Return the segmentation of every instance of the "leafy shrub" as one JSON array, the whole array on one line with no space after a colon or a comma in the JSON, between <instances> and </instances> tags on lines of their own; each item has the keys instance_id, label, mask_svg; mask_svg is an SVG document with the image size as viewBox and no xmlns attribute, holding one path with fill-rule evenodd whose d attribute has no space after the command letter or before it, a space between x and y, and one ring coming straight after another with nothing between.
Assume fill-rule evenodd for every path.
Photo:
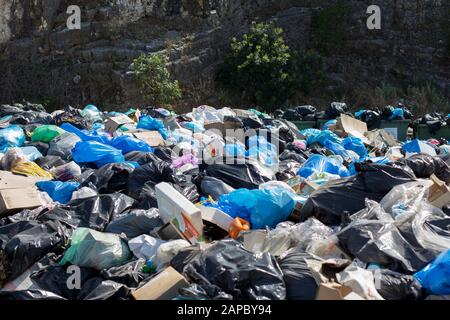
<instances>
[{"instance_id":1,"label":"leafy shrub","mask_svg":"<svg viewBox=\"0 0 450 320\"><path fill-rule=\"evenodd\" d=\"M172 80L169 70L167 68L168 59L165 55L157 54L144 54L135 59L130 66L130 69L133 73L141 93L143 96L146 102L157 105L167 105L172 103L181 98L181 91L177 80Z\"/></svg>"}]
</instances>

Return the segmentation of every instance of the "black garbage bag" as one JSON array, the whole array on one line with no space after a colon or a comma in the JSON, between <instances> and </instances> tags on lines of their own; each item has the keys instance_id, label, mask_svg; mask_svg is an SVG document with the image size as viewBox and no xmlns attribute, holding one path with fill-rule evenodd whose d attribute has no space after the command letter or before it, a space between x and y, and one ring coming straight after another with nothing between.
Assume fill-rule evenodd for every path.
<instances>
[{"instance_id":1,"label":"black garbage bag","mask_svg":"<svg viewBox=\"0 0 450 320\"><path fill-rule=\"evenodd\" d=\"M316 109L314 106L308 105L302 105L304 106L299 106L295 108L295 111L303 117L310 114L314 115L316 111Z\"/></svg>"},{"instance_id":2,"label":"black garbage bag","mask_svg":"<svg viewBox=\"0 0 450 320\"><path fill-rule=\"evenodd\" d=\"M207 286L202 286L198 284L194 283L188 287L179 289L179 293L178 297L184 300L233 300L233 296L222 291L219 287L211 285Z\"/></svg>"},{"instance_id":3,"label":"black garbage bag","mask_svg":"<svg viewBox=\"0 0 450 320\"><path fill-rule=\"evenodd\" d=\"M276 110L272 113L274 114L272 114L275 119L280 119L282 118L284 113L283 110L279 109Z\"/></svg>"},{"instance_id":4,"label":"black garbage bag","mask_svg":"<svg viewBox=\"0 0 450 320\"><path fill-rule=\"evenodd\" d=\"M399 273L386 269L378 269L373 271L375 280L379 285L377 288L378 293L386 300L420 300L424 294L424 290L418 280L412 276Z\"/></svg>"},{"instance_id":5,"label":"black garbage bag","mask_svg":"<svg viewBox=\"0 0 450 320\"><path fill-rule=\"evenodd\" d=\"M390 105L388 105L381 108L381 113L380 115L382 120L389 120L392 116L394 111L394 107Z\"/></svg>"},{"instance_id":6,"label":"black garbage bag","mask_svg":"<svg viewBox=\"0 0 450 320\"><path fill-rule=\"evenodd\" d=\"M55 125L60 126L64 123L68 123L72 125L81 130L86 129L89 127L90 123L87 121L82 117L79 109L77 109L73 108L69 106L65 108L63 113L58 114L52 119L51 123Z\"/></svg>"},{"instance_id":7,"label":"black garbage bag","mask_svg":"<svg viewBox=\"0 0 450 320\"><path fill-rule=\"evenodd\" d=\"M341 216L346 211L351 214L353 214L366 207L365 198L379 202L394 186L416 180L414 175L404 169L382 164L374 164L368 163L355 165L357 173L356 175L346 178L328 182L327 185L313 192L303 206L299 214L300 221L304 221L313 216L326 225L339 225L341 222Z\"/></svg>"},{"instance_id":8,"label":"black garbage bag","mask_svg":"<svg viewBox=\"0 0 450 320\"><path fill-rule=\"evenodd\" d=\"M167 162L172 163L172 160L176 158L174 153L171 148L167 147L158 147L154 149L154 155L158 157L160 159Z\"/></svg>"},{"instance_id":9,"label":"black garbage bag","mask_svg":"<svg viewBox=\"0 0 450 320\"><path fill-rule=\"evenodd\" d=\"M407 166L411 168L417 178L429 178L433 173L441 180L447 183L450 183L450 168L445 161L438 157L434 157L428 154L422 153L418 153L420 154L415 154L408 158L398 162L404 162Z\"/></svg>"},{"instance_id":10,"label":"black garbage bag","mask_svg":"<svg viewBox=\"0 0 450 320\"><path fill-rule=\"evenodd\" d=\"M34 289L29 290L9 291L0 291L0 300L14 301L21 300L67 300L51 292L42 290Z\"/></svg>"},{"instance_id":11,"label":"black garbage bag","mask_svg":"<svg viewBox=\"0 0 450 320\"><path fill-rule=\"evenodd\" d=\"M50 292L69 300L75 300L80 291L81 287L92 277L98 276L98 271L91 268L79 267L79 283L74 283L73 278L74 272L69 269L69 266L62 266L55 264L31 274L31 280L42 289ZM80 284L80 289L70 286L76 284Z\"/></svg>"},{"instance_id":12,"label":"black garbage bag","mask_svg":"<svg viewBox=\"0 0 450 320\"><path fill-rule=\"evenodd\" d=\"M393 225L387 225L386 221L370 220L358 220L338 234L339 246L348 254L366 263L376 263L392 270L408 274L416 272L424 267L437 256L437 253L419 247L415 247L404 238L397 228Z\"/></svg>"},{"instance_id":13,"label":"black garbage bag","mask_svg":"<svg viewBox=\"0 0 450 320\"><path fill-rule=\"evenodd\" d=\"M180 273L182 273L185 266L189 264L196 256L200 254L201 250L199 245L197 244L198 245L193 245L182 249L174 256L170 262L170 266L172 267Z\"/></svg>"},{"instance_id":14,"label":"black garbage bag","mask_svg":"<svg viewBox=\"0 0 450 320\"><path fill-rule=\"evenodd\" d=\"M221 180L232 187L236 189L241 188L253 189L257 189L259 185L265 182L272 180L272 177L270 177L261 171L256 165L249 163L243 164L214 164L207 167L206 172L208 176L214 177Z\"/></svg>"},{"instance_id":15,"label":"black garbage bag","mask_svg":"<svg viewBox=\"0 0 450 320\"><path fill-rule=\"evenodd\" d=\"M235 189L230 186L224 182L216 178L208 176L205 176L201 181L200 187L201 191L204 196L211 196L214 200L218 200L220 196L221 195L230 193L235 190Z\"/></svg>"},{"instance_id":16,"label":"black garbage bag","mask_svg":"<svg viewBox=\"0 0 450 320\"><path fill-rule=\"evenodd\" d=\"M344 103L336 102L332 102L328 107L325 112L326 118L332 120L330 119L335 119L341 115L342 114L347 112L348 110L348 108L346 104Z\"/></svg>"},{"instance_id":17,"label":"black garbage bag","mask_svg":"<svg viewBox=\"0 0 450 320\"><path fill-rule=\"evenodd\" d=\"M43 169L48 171L49 170L54 167L60 166L66 164L66 160L65 162L61 157L48 155L49 156L42 157L35 160L34 162L38 165Z\"/></svg>"},{"instance_id":18,"label":"black garbage bag","mask_svg":"<svg viewBox=\"0 0 450 320\"><path fill-rule=\"evenodd\" d=\"M111 163L105 165L98 169L89 169L83 172L80 180L83 180L79 187L88 187L95 186L99 194L100 193L112 193L120 191L126 190L128 185L128 180L131 174L135 169L129 165L125 163Z\"/></svg>"},{"instance_id":19,"label":"black garbage bag","mask_svg":"<svg viewBox=\"0 0 450 320\"><path fill-rule=\"evenodd\" d=\"M187 175L177 175L172 177L175 182L167 182L179 192L190 201L194 203L198 202L199 198L199 194L196 185L191 181ZM155 184L152 182L147 182L144 186L140 195L138 209L149 209L157 207L157 201L155 188Z\"/></svg>"},{"instance_id":20,"label":"black garbage bag","mask_svg":"<svg viewBox=\"0 0 450 320\"><path fill-rule=\"evenodd\" d=\"M120 214L134 206L135 200L121 193L117 193L113 194L105 194L83 199L77 199L70 202L65 206L60 206L46 212L39 216L38 221L59 221L73 228L81 227L88 228L99 231L103 231L108 224L113 220L115 216Z\"/></svg>"},{"instance_id":21,"label":"black garbage bag","mask_svg":"<svg viewBox=\"0 0 450 320\"><path fill-rule=\"evenodd\" d=\"M146 263L145 259L139 259L137 260L131 261L119 266L115 266L109 269L100 271L100 275L106 280L110 280L124 285L130 288L137 288L142 281L151 275L141 272Z\"/></svg>"},{"instance_id":22,"label":"black garbage bag","mask_svg":"<svg viewBox=\"0 0 450 320\"><path fill-rule=\"evenodd\" d=\"M298 171L302 165L298 162L293 160L284 160L279 162L279 168L277 173L276 174L276 179L279 181L284 181L295 177L296 176Z\"/></svg>"},{"instance_id":23,"label":"black garbage bag","mask_svg":"<svg viewBox=\"0 0 450 320\"><path fill-rule=\"evenodd\" d=\"M86 283L82 286L80 291L77 296L76 300L131 300L131 289L124 285L110 280L105 280L101 277L93 277L86 281Z\"/></svg>"},{"instance_id":24,"label":"black garbage bag","mask_svg":"<svg viewBox=\"0 0 450 320\"><path fill-rule=\"evenodd\" d=\"M302 121L303 119L303 117L294 109L286 109L284 113L282 118L289 121Z\"/></svg>"},{"instance_id":25,"label":"black garbage bag","mask_svg":"<svg viewBox=\"0 0 450 320\"><path fill-rule=\"evenodd\" d=\"M254 300L283 300L286 296L286 289L282 272L275 258L270 253L255 254L246 250L240 243L234 240L223 240L212 245L193 258L184 268L183 272L189 279L205 288L210 286L214 286L237 299Z\"/></svg>"},{"instance_id":26,"label":"black garbage bag","mask_svg":"<svg viewBox=\"0 0 450 320\"><path fill-rule=\"evenodd\" d=\"M44 156L46 156L49 148L49 145L46 143L39 141L32 142L30 141L31 142L26 142L24 146L32 146L36 147L37 150Z\"/></svg>"},{"instance_id":27,"label":"black garbage bag","mask_svg":"<svg viewBox=\"0 0 450 320\"><path fill-rule=\"evenodd\" d=\"M153 187L157 184L163 182L170 182L174 183L175 181L173 177L174 176L174 172L169 163L155 158L148 163L134 170L130 175L128 183L128 194L135 199L139 199L141 194L143 191L144 186L149 186Z\"/></svg>"},{"instance_id":28,"label":"black garbage bag","mask_svg":"<svg viewBox=\"0 0 450 320\"><path fill-rule=\"evenodd\" d=\"M105 232L112 233L120 234L124 233L129 239L136 237L143 234L149 234L151 230L152 230L163 225L163 223L160 218L158 209L155 208L147 210L139 210L135 209L128 211L116 216L106 227Z\"/></svg>"},{"instance_id":29,"label":"black garbage bag","mask_svg":"<svg viewBox=\"0 0 450 320\"><path fill-rule=\"evenodd\" d=\"M265 127L262 121L262 120L257 117L246 117L244 118L240 117L241 120L244 126L244 130L255 129L263 128Z\"/></svg>"},{"instance_id":30,"label":"black garbage bag","mask_svg":"<svg viewBox=\"0 0 450 320\"><path fill-rule=\"evenodd\" d=\"M312 257L308 254L294 251L283 257L279 262L280 267L283 273L284 280L286 285L286 300L315 300L316 294L319 286L310 268L309 268L305 259L309 259Z\"/></svg>"},{"instance_id":31,"label":"black garbage bag","mask_svg":"<svg viewBox=\"0 0 450 320\"><path fill-rule=\"evenodd\" d=\"M306 158L302 155L293 151L287 150L285 150L280 154L279 159L281 161L288 160L292 160L297 162L300 164L304 164L302 163L306 162Z\"/></svg>"},{"instance_id":32,"label":"black garbage bag","mask_svg":"<svg viewBox=\"0 0 450 320\"><path fill-rule=\"evenodd\" d=\"M0 252L3 252L3 257L0 261L3 265L0 268L3 272L2 280L5 281L15 278L20 275L28 268L40 259L50 252L62 251L63 247L68 240L71 234L70 230L57 221L50 221L43 223L36 221L21 221L19 222L0 227Z\"/></svg>"},{"instance_id":33,"label":"black garbage bag","mask_svg":"<svg viewBox=\"0 0 450 320\"><path fill-rule=\"evenodd\" d=\"M361 116L360 120L366 123L369 131L372 130L376 129L380 127L381 119L381 117L379 113L375 111L371 110L367 110L361 114Z\"/></svg>"},{"instance_id":34,"label":"black garbage bag","mask_svg":"<svg viewBox=\"0 0 450 320\"><path fill-rule=\"evenodd\" d=\"M126 161L132 162L136 162L141 166L151 162L160 160L155 154L148 152L137 151L128 152L125 156Z\"/></svg>"},{"instance_id":35,"label":"black garbage bag","mask_svg":"<svg viewBox=\"0 0 450 320\"><path fill-rule=\"evenodd\" d=\"M431 112L433 113L428 113L423 116L418 123L422 124L426 124L427 125L429 130L432 134L436 134L439 130L439 129L447 124L447 117L445 117L442 113L436 112Z\"/></svg>"}]
</instances>

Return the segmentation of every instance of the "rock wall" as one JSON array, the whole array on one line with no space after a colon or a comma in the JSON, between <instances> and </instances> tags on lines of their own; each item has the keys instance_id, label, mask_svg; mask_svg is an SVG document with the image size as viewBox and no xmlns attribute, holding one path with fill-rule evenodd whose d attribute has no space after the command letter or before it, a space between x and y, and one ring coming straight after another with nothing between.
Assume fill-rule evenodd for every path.
<instances>
[{"instance_id":1,"label":"rock wall","mask_svg":"<svg viewBox=\"0 0 450 320\"><path fill-rule=\"evenodd\" d=\"M61 107L67 104L82 105L89 101L105 107L127 107L142 103L128 70L129 63L140 54L167 50L170 54L170 67L184 89L186 102L194 104L207 102L220 105L220 98L214 86L214 72L229 47L230 39L245 32L252 20L264 21L272 19L284 29L290 46L304 50L316 44L312 21L325 8L331 8L339 3L351 6L351 22L346 28L347 40L326 54L326 67L329 80L327 90L339 90L362 83L374 85L384 82L406 84L421 81L431 82L450 96L450 63L445 41L437 31L450 5L449 0L382 0L378 1L294 0L45 0L0 0L0 104L25 99L39 100ZM378 4L382 10L382 30L371 31L366 28L366 10L369 4ZM67 7L73 4L80 5L82 14L82 30L67 30Z\"/></svg>"}]
</instances>

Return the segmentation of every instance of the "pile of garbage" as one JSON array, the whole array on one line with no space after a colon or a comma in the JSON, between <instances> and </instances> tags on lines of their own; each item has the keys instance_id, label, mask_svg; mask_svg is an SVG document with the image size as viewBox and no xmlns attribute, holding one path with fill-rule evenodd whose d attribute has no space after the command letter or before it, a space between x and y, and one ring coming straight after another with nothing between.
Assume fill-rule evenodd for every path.
<instances>
[{"instance_id":1,"label":"pile of garbage","mask_svg":"<svg viewBox=\"0 0 450 320\"><path fill-rule=\"evenodd\" d=\"M325 111L317 111L315 107L310 105L299 106L295 108L291 108L286 110L278 110L274 112L274 118L280 118L291 121L304 121L327 120L332 120L337 118L342 114L349 114L349 108L346 103L340 102L332 102L326 109Z\"/></svg>"},{"instance_id":2,"label":"pile of garbage","mask_svg":"<svg viewBox=\"0 0 450 320\"><path fill-rule=\"evenodd\" d=\"M398 142L383 129L369 131L367 124L348 115L343 105L330 106L329 116L335 120L323 130L310 128L300 131L288 119L289 113L269 115L259 111L201 106L182 116L162 108L131 109L126 112L105 112L91 104L82 110L71 107L48 113L39 105L1 105L0 113L0 299L106 300L113 299L241 300L402 300L447 299L450 294L450 146L439 140ZM303 109L294 111L302 117L317 113Z\"/></svg>"}]
</instances>

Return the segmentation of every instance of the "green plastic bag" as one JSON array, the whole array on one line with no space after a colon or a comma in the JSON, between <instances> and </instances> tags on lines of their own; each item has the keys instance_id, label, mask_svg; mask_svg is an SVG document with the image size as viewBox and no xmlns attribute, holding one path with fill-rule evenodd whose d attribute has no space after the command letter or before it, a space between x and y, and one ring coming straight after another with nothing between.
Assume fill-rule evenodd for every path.
<instances>
[{"instance_id":1,"label":"green plastic bag","mask_svg":"<svg viewBox=\"0 0 450 320\"><path fill-rule=\"evenodd\" d=\"M54 139L55 138L64 133L66 132L62 129L57 126L53 125L44 125L35 129L31 135L31 139L33 142L38 141L48 143Z\"/></svg>"},{"instance_id":2,"label":"green plastic bag","mask_svg":"<svg viewBox=\"0 0 450 320\"><path fill-rule=\"evenodd\" d=\"M89 267L99 270L108 269L114 266L120 265L126 262L132 258L132 254L129 249L127 244L116 234L106 233L99 232L88 228L77 228L72 235L70 247L66 251L60 263L62 265L68 263L82 267Z\"/></svg>"}]
</instances>

